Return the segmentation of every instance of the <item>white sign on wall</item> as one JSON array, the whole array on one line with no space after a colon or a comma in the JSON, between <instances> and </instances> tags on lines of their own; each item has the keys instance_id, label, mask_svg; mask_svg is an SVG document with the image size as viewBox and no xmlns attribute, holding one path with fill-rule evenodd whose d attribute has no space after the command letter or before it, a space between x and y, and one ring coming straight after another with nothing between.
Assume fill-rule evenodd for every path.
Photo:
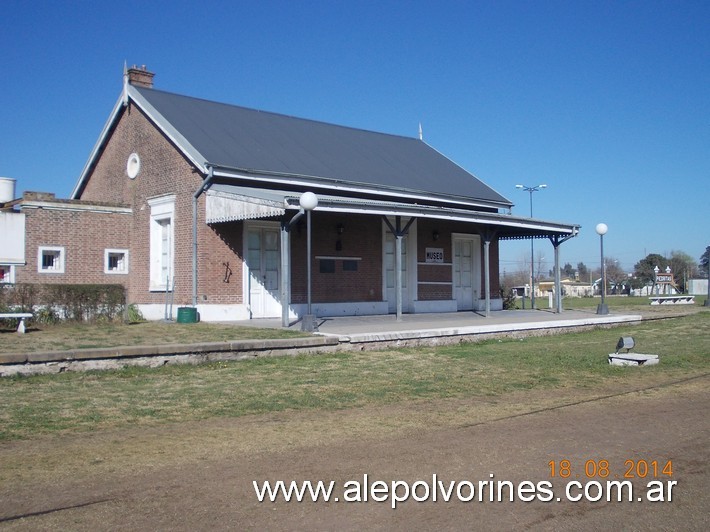
<instances>
[{"instance_id":1,"label":"white sign on wall","mask_svg":"<svg viewBox=\"0 0 710 532\"><path fill-rule=\"evenodd\" d=\"M426 263L444 263L444 252L443 248L426 248L425 253L426 253L425 258Z\"/></svg>"}]
</instances>

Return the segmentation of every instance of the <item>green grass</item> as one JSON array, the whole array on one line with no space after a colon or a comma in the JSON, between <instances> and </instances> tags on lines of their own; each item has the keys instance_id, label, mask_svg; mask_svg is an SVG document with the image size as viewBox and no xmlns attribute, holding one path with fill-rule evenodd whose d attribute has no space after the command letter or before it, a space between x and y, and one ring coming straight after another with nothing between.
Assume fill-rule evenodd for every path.
<instances>
[{"instance_id":1,"label":"green grass","mask_svg":"<svg viewBox=\"0 0 710 532\"><path fill-rule=\"evenodd\" d=\"M641 309L647 309L651 307L648 296L606 296L605 301L611 312L620 311L631 311ZM562 302L564 310L594 310L601 302L601 296L595 297L564 297ZM695 305L662 306L663 309L675 308L678 309L697 307L703 307L707 296L704 295L700 296L695 296ZM548 309L548 296L536 298L536 309ZM530 302L529 298L525 300L526 309L529 309ZM517 308L522 310L522 302L518 301Z\"/></svg>"},{"instance_id":2,"label":"green grass","mask_svg":"<svg viewBox=\"0 0 710 532\"><path fill-rule=\"evenodd\" d=\"M178 344L227 341L249 339L285 338L306 335L302 333L278 328L260 328L208 323L184 324L157 322L144 322L133 324L85 324L81 323L40 326L33 326L26 335L17 335L13 329L7 327L0 330L0 353L13 353L69 350L74 349L125 346L144 345Z\"/></svg>"},{"instance_id":3,"label":"green grass","mask_svg":"<svg viewBox=\"0 0 710 532\"><path fill-rule=\"evenodd\" d=\"M519 390L620 389L707 373L710 354L710 312L699 312L688 316L563 335L496 340L440 347L258 359L240 362L222 362L198 366L166 366L158 369L132 368L114 371L6 378L0 379L0 440L31 438L39 434L83 431L294 410L333 409L452 398L494 397ZM608 366L606 359L620 336L634 336L638 352L660 354L661 365L646 368L621 368Z\"/></svg>"},{"instance_id":4,"label":"green grass","mask_svg":"<svg viewBox=\"0 0 710 532\"><path fill-rule=\"evenodd\" d=\"M650 307L650 301L648 296L607 296L604 301L611 309L616 308L627 308ZM590 297L586 298L563 298L563 309L574 309L595 308L601 301L601 297ZM702 307L707 296L695 296L695 305L679 305L672 308L683 308Z\"/></svg>"}]
</instances>

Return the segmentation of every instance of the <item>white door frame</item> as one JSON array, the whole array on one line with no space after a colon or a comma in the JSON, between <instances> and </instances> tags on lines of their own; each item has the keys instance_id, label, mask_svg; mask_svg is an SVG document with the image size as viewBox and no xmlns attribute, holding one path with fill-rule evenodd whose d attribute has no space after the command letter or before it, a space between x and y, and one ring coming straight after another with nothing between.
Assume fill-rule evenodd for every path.
<instances>
[{"instance_id":1,"label":"white door frame","mask_svg":"<svg viewBox=\"0 0 710 532\"><path fill-rule=\"evenodd\" d=\"M452 292L453 299L457 301L457 310L474 310L480 297L481 283L481 238L479 234L459 233L452 233L452 247L451 251L452 261ZM460 306L460 286L457 290L456 273L457 265L456 248L456 242L471 242L472 251L471 256L471 302L470 307L466 300Z\"/></svg>"},{"instance_id":2,"label":"white door frame","mask_svg":"<svg viewBox=\"0 0 710 532\"><path fill-rule=\"evenodd\" d=\"M245 221L243 232L243 292L244 302L251 318L274 317L280 317L282 308L280 299L281 267L281 239L279 222L251 221ZM261 288L255 290L252 284L255 280L251 274L251 269L249 265L249 230L262 230L267 229L274 232L277 246L275 283L277 283L275 288L270 290L264 286L265 279L259 281ZM264 239L260 237L260 268L265 260ZM260 301L252 301L253 294L257 294L264 299Z\"/></svg>"}]
</instances>

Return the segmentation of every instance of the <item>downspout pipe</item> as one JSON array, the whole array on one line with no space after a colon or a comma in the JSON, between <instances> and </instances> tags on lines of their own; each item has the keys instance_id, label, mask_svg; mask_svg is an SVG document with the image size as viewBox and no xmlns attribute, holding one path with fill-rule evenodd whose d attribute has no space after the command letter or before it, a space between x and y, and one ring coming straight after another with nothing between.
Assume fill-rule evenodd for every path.
<instances>
[{"instance_id":1,"label":"downspout pipe","mask_svg":"<svg viewBox=\"0 0 710 532\"><path fill-rule=\"evenodd\" d=\"M197 264L198 248L198 240L197 236L198 230L198 217L197 213L199 197L211 186L214 175L212 165L207 165L208 173L206 178L201 185L193 195L192 208L193 219L192 236L193 241L192 244L193 249L192 258L192 306L196 308L197 304L198 282L198 268Z\"/></svg>"}]
</instances>

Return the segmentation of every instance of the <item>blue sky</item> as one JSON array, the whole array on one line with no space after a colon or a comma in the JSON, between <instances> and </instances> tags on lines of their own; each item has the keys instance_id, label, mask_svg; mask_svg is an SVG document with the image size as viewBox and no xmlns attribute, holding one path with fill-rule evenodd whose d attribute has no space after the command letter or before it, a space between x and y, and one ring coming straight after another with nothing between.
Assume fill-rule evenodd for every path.
<instances>
[{"instance_id":1,"label":"blue sky","mask_svg":"<svg viewBox=\"0 0 710 532\"><path fill-rule=\"evenodd\" d=\"M44 2L4 0L2 7L0 41L2 72L0 118L0 176L17 178L19 190L44 190L68 197L121 90L123 63L145 65L156 74L155 87L162 90L345 125L415 137L421 121L425 141L516 203L513 214L529 216L529 196L514 186L546 183L548 188L534 195L534 217L583 225L581 235L561 247L561 262L599 264L599 239L593 227L603 220L609 227L604 250L628 269L647 254L682 250L698 260L710 239L710 1L589 2L585 1L300 1ZM529 242L503 243L500 266L510 272L520 268L529 251ZM552 265L552 246L539 240L535 250L543 250L547 269Z\"/></svg>"}]
</instances>

